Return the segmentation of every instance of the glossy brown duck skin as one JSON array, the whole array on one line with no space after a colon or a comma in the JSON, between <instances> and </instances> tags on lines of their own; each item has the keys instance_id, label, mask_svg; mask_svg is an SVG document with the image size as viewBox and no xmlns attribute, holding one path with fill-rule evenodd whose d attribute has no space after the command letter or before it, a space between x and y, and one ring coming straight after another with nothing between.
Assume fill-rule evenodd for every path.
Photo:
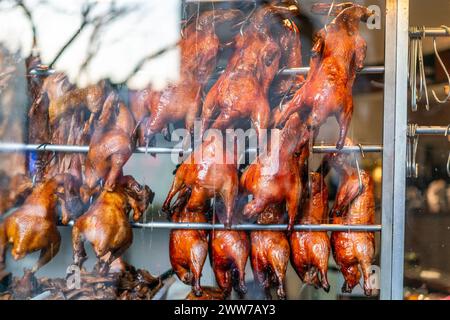
<instances>
[{"instance_id":1,"label":"glossy brown duck skin","mask_svg":"<svg viewBox=\"0 0 450 320\"><path fill-rule=\"evenodd\" d=\"M0 227L0 266L4 264L7 245L12 243L12 255L15 260L23 259L27 254L40 250L40 256L38 261L32 269L33 273L46 264L58 253L61 239L60 234L57 228L57 217L56 206L59 194L59 189L63 189L65 177L65 175L58 175L35 186L32 192L27 198L24 204L4 220Z\"/></svg>"},{"instance_id":2,"label":"glossy brown duck skin","mask_svg":"<svg viewBox=\"0 0 450 320\"><path fill-rule=\"evenodd\" d=\"M279 299L286 299L285 284L285 279L287 267L289 262L290 250L289 243L285 232L279 231L253 231L250 233L251 245L251 263L255 280L258 283L265 289L266 297L270 300L272 297L270 291L272 284L278 286L277 293ZM270 205L258 218L258 224L281 224L285 223L284 212L284 206L276 205Z\"/></svg>"},{"instance_id":3,"label":"glossy brown duck skin","mask_svg":"<svg viewBox=\"0 0 450 320\"><path fill-rule=\"evenodd\" d=\"M298 111L306 121L307 127L316 132L329 116L335 115L340 127L339 137L337 148L342 149L353 112L352 88L357 71L362 69L366 53L367 44L359 32L359 21L366 21L373 14L367 8L359 5L353 5L341 11L337 17L328 25L326 30L322 29L317 36L312 50L311 67L304 85L299 89L290 102L286 104L282 113L275 125L282 126L292 114Z\"/></svg>"},{"instance_id":4,"label":"glossy brown duck skin","mask_svg":"<svg viewBox=\"0 0 450 320\"><path fill-rule=\"evenodd\" d=\"M247 234L243 231L223 231L213 230L211 233L210 252L211 262L217 284L224 292L227 296L230 295L233 288L242 296L246 294L247 290L245 282L245 269L248 258L250 254L250 242Z\"/></svg>"},{"instance_id":5,"label":"glossy brown duck skin","mask_svg":"<svg viewBox=\"0 0 450 320\"><path fill-rule=\"evenodd\" d=\"M222 130L235 127L238 121L245 121L250 119L261 141L262 135L261 129L268 128L270 113L269 99L268 95L270 86L279 69L281 56L285 47L280 43L280 39L271 32L271 26L278 21L279 16L289 17L298 12L295 6L264 4L252 14L242 34L235 36L235 50L229 61L225 71L211 89L205 99L202 112L202 132L209 128Z\"/></svg>"},{"instance_id":6,"label":"glossy brown duck skin","mask_svg":"<svg viewBox=\"0 0 450 320\"><path fill-rule=\"evenodd\" d=\"M200 282L203 268L208 252L208 232L204 230L175 230L171 230L169 244L169 255L171 264L173 269L181 281L186 284L192 285L192 291L196 297L202 296L203 292ZM207 219L205 214L207 210L207 205L202 211L192 212L187 210L186 206L190 193L182 191L182 195L179 196L172 210L171 221L182 223L206 223Z\"/></svg>"},{"instance_id":7,"label":"glossy brown duck skin","mask_svg":"<svg viewBox=\"0 0 450 320\"><path fill-rule=\"evenodd\" d=\"M360 171L362 183L362 187L360 190L358 173L357 169L350 164L349 155L334 154L325 158L324 163L329 163L338 173L340 177L340 182L334 206L331 211L333 223L338 224L347 224L351 225L360 224L374 224L375 216L374 183L369 173L364 170ZM345 280L344 286L342 288L342 292L350 292L359 282L361 275L358 267L360 266L363 273L364 283L364 293L369 296L373 293L369 283L369 278L371 274L371 267L375 252L375 241L373 232L333 232L331 238L331 243L333 250L334 259L339 266Z\"/></svg>"},{"instance_id":8,"label":"glossy brown duck skin","mask_svg":"<svg viewBox=\"0 0 450 320\"><path fill-rule=\"evenodd\" d=\"M85 241L91 243L98 261L95 269L102 273L107 273L111 264L117 259L128 249L132 242L133 236L132 230L127 216L132 208L134 221L138 221L148 206L153 201L154 194L148 186L143 186L136 182L132 176L125 176L121 178L113 192L103 191L86 213L77 219L72 230L72 244L73 248L74 264L81 268L87 257L84 246ZM108 260L104 261L101 259L108 254L110 254Z\"/></svg>"},{"instance_id":9,"label":"glossy brown duck skin","mask_svg":"<svg viewBox=\"0 0 450 320\"><path fill-rule=\"evenodd\" d=\"M131 113L122 101L120 101L116 93L112 92L106 100L99 118L95 124L95 129L91 139L90 145L85 164L85 187L83 191L83 197L86 201L91 192L97 185L100 181L104 181L104 188L108 191L113 191L117 181L122 175L122 168L130 157L134 149L133 135L135 127L135 122Z\"/></svg>"},{"instance_id":10,"label":"glossy brown duck skin","mask_svg":"<svg viewBox=\"0 0 450 320\"><path fill-rule=\"evenodd\" d=\"M290 236L291 256L291 261L292 265L303 282L314 286L317 288L322 287L327 293L330 288L327 277L329 255L331 250L329 237L326 232L316 232L296 231ZM319 172L310 172L310 181L311 189L309 195L306 196L300 220L300 224L319 224L328 223L328 190L323 177Z\"/></svg>"},{"instance_id":11,"label":"glossy brown duck skin","mask_svg":"<svg viewBox=\"0 0 450 320\"><path fill-rule=\"evenodd\" d=\"M216 32L216 28L220 28L222 24L237 21L243 18L242 12L233 8L228 10L212 10L201 13L199 17L191 19L183 31L182 38L179 43L181 51L180 76L179 82L170 85L162 91L152 93L148 95L147 102L150 113L150 117L146 119L143 125L146 129L146 135L147 139L151 139L155 134L161 132L169 123L184 120L186 129L193 133L194 119L200 115L203 91L204 86L216 68L216 59L220 49L220 40ZM135 119L139 121L142 119Z\"/></svg>"},{"instance_id":12,"label":"glossy brown duck skin","mask_svg":"<svg viewBox=\"0 0 450 320\"><path fill-rule=\"evenodd\" d=\"M279 37L279 41L282 53L280 58L279 69L295 68L303 67L302 60L302 48L300 38L300 32L296 24L291 19L285 19L281 21L281 23L276 25L277 29L273 32L277 32ZM289 100L294 93L299 89L305 80L304 75L284 75L278 74L274 79L270 87L269 95L270 99L271 107L278 106L280 102Z\"/></svg>"},{"instance_id":13,"label":"glossy brown duck skin","mask_svg":"<svg viewBox=\"0 0 450 320\"><path fill-rule=\"evenodd\" d=\"M251 218L260 214L272 204L285 204L288 212L288 232L291 232L297 215L302 191L301 174L299 164L299 159L303 149L306 144L300 143L299 138L307 128L302 124L298 115L291 117L283 129L280 134L280 142L278 156L267 154L258 157L245 171L241 177L240 182L240 186L244 193L248 193L253 195L253 200L248 203L244 208L243 215L247 218ZM274 168L274 164L278 164L278 168Z\"/></svg>"},{"instance_id":14,"label":"glossy brown duck skin","mask_svg":"<svg viewBox=\"0 0 450 320\"><path fill-rule=\"evenodd\" d=\"M162 207L162 211L169 212L170 204L176 194L186 187L192 191L186 207L187 210L193 212L201 211L204 207L207 201L218 196L222 199L225 204L226 210L226 218L224 222L227 227L231 227L231 222L234 206L238 191L238 175L236 165L236 155L231 154L225 149L221 140L214 136L208 139L183 162L176 172L171 188Z\"/></svg>"}]
</instances>

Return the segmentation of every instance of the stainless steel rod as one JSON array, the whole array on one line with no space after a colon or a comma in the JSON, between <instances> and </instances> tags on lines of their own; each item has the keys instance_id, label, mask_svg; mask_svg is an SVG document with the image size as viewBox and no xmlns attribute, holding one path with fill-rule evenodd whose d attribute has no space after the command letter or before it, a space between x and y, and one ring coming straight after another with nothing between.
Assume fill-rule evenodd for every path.
<instances>
[{"instance_id":1,"label":"stainless steel rod","mask_svg":"<svg viewBox=\"0 0 450 320\"><path fill-rule=\"evenodd\" d=\"M131 223L132 228L157 229L202 230L226 230L223 224L195 223L185 223L163 222L151 222L149 223ZM354 232L359 231L374 232L378 232L382 230L381 225L351 225L329 224L319 224L317 225L295 225L293 230L304 231L350 231ZM250 231L261 230L268 230L283 231L288 229L286 224L259 225L257 224L241 224L237 225L232 225L231 230L246 230ZM73 220L67 225L73 226Z\"/></svg>"},{"instance_id":2,"label":"stainless steel rod","mask_svg":"<svg viewBox=\"0 0 450 320\"><path fill-rule=\"evenodd\" d=\"M448 126L418 126L416 129L416 134L421 135L446 135L450 134L450 125Z\"/></svg>"},{"instance_id":3,"label":"stainless steel rod","mask_svg":"<svg viewBox=\"0 0 450 320\"><path fill-rule=\"evenodd\" d=\"M299 68L293 68L285 69L280 71L279 74L286 75L291 75L300 74L307 75L310 69L309 67L301 67ZM360 71L357 73L361 74L383 74L385 69L384 66L367 66L369 67L365 67Z\"/></svg>"},{"instance_id":4,"label":"stainless steel rod","mask_svg":"<svg viewBox=\"0 0 450 320\"><path fill-rule=\"evenodd\" d=\"M180 229L203 230L225 230L224 224L195 223L184 223L162 222L152 222L150 223L132 223L132 226L136 228L163 229ZM376 232L381 231L381 225L348 225L326 224L321 224L317 225L295 225L293 230L306 231L365 231ZM243 224L231 226L231 230L246 230L250 231L261 230L269 230L282 231L287 230L287 224L273 225Z\"/></svg>"},{"instance_id":5,"label":"stainless steel rod","mask_svg":"<svg viewBox=\"0 0 450 320\"><path fill-rule=\"evenodd\" d=\"M298 68L289 68L280 70L279 74L282 75L294 75L298 74L307 75L310 69L309 67L302 67ZM367 66L369 67L365 67L360 71L357 73L361 74L384 74L385 69L384 66ZM29 74L34 75L44 76L52 74L55 72L54 70L42 71L31 70Z\"/></svg>"},{"instance_id":6,"label":"stainless steel rod","mask_svg":"<svg viewBox=\"0 0 450 320\"><path fill-rule=\"evenodd\" d=\"M450 30L440 27L428 27L430 28L426 28L423 30L418 30L410 31L409 33L410 37L414 38L429 37L446 37L450 36Z\"/></svg>"},{"instance_id":7,"label":"stainless steel rod","mask_svg":"<svg viewBox=\"0 0 450 320\"><path fill-rule=\"evenodd\" d=\"M89 150L89 146L59 145L41 145L33 144L11 143L0 143L0 152L10 152L33 151L42 152L46 151L53 152L82 153L87 153ZM187 154L193 151L192 149L184 150L181 148L159 147L151 147L147 148L143 147L137 147L134 153L147 153L162 154L183 153ZM341 152L347 153L354 152L359 152L361 151L359 146L345 146L342 150L338 150L335 146L323 145L313 146L313 152L318 153ZM369 153L374 152L382 152L383 148L381 145L363 145L362 150ZM257 149L248 149L248 153L255 153Z\"/></svg>"}]
</instances>

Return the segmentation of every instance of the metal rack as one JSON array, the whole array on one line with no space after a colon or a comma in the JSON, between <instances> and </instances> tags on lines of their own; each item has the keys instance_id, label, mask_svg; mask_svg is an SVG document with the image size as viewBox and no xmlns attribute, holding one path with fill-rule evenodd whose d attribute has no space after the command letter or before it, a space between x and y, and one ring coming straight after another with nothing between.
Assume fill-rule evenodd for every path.
<instances>
[{"instance_id":1,"label":"metal rack","mask_svg":"<svg viewBox=\"0 0 450 320\"><path fill-rule=\"evenodd\" d=\"M393 299L398 300L403 299L404 242L405 212L407 141L407 98L408 58L408 42L409 36L413 37L426 35L439 36L447 35L447 31L442 28L433 28L425 29L419 33L409 33L409 0L385 0L386 5L385 26L385 66L371 67L364 68L361 73L366 74L384 74L384 109L383 132L383 145L371 145L362 146L363 152L382 152L383 164L382 191L382 210L381 225L296 225L295 230L316 231L381 231L381 275L380 298L384 300ZM50 146L27 145L18 143L1 143L0 152L31 151L78 152L88 152L88 146ZM223 225L199 224L177 224L166 222L152 222L148 223L133 223L136 228L217 229L224 229ZM258 225L247 224L232 226L236 230L285 230L287 225ZM167 148L137 148L135 153L145 153L170 154L174 152L189 152L190 150ZM448 128L436 127L420 127L416 129L416 134L444 134ZM310 68L283 69L282 74L306 74ZM314 152L320 153L337 151L334 146L314 146ZM360 152L360 147L346 147L340 152Z\"/></svg>"}]
</instances>

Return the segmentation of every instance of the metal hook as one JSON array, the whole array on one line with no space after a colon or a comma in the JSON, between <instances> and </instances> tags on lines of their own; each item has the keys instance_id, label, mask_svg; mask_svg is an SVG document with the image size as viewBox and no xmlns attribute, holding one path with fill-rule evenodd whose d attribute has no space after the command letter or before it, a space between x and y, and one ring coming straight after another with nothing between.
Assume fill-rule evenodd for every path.
<instances>
[{"instance_id":1,"label":"metal hook","mask_svg":"<svg viewBox=\"0 0 450 320\"><path fill-rule=\"evenodd\" d=\"M407 157L407 177L412 178L417 178L418 176L418 165L416 161L416 157L419 137L416 133L417 128L417 124L410 124L408 125L407 134L408 138Z\"/></svg>"},{"instance_id":2,"label":"metal hook","mask_svg":"<svg viewBox=\"0 0 450 320\"><path fill-rule=\"evenodd\" d=\"M448 177L450 177L450 151L449 154L447 162L447 169L446 167L447 171Z\"/></svg>"},{"instance_id":3,"label":"metal hook","mask_svg":"<svg viewBox=\"0 0 450 320\"><path fill-rule=\"evenodd\" d=\"M325 24L324 27L326 33L328 32L327 28L327 24L328 25L332 10L333 10L335 4L335 0L333 0L331 4L330 8L327 14L327 19Z\"/></svg>"},{"instance_id":4,"label":"metal hook","mask_svg":"<svg viewBox=\"0 0 450 320\"><path fill-rule=\"evenodd\" d=\"M450 130L450 123L447 127L445 132L444 135L446 138L449 134Z\"/></svg>"},{"instance_id":5,"label":"metal hook","mask_svg":"<svg viewBox=\"0 0 450 320\"><path fill-rule=\"evenodd\" d=\"M365 156L364 150L362 144L359 143L358 146L360 150L361 155L364 160Z\"/></svg>"},{"instance_id":6,"label":"metal hook","mask_svg":"<svg viewBox=\"0 0 450 320\"><path fill-rule=\"evenodd\" d=\"M362 193L363 189L362 175L359 164L358 160L355 153L353 153L356 165L357 170L358 172L358 176L359 192L358 192L359 194Z\"/></svg>"},{"instance_id":7,"label":"metal hook","mask_svg":"<svg viewBox=\"0 0 450 320\"><path fill-rule=\"evenodd\" d=\"M253 3L254 6L250 13L247 16L244 20L240 28L239 32L242 37L243 35L243 29L244 27L247 23L250 18L253 14L256 9L256 2Z\"/></svg>"},{"instance_id":8,"label":"metal hook","mask_svg":"<svg viewBox=\"0 0 450 320\"><path fill-rule=\"evenodd\" d=\"M436 42L436 38L433 38L433 46L435 55L439 63L443 69L447 77L448 84L450 87L450 75L438 52ZM435 91L433 89L432 92L434 98L438 103L443 104L450 100L450 91L447 95L443 100L440 100L437 96Z\"/></svg>"}]
</instances>

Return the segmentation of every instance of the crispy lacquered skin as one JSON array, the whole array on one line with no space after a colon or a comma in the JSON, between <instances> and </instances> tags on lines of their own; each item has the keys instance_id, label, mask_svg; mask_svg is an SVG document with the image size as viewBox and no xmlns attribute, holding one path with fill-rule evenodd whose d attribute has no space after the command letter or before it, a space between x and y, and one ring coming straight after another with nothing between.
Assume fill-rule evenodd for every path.
<instances>
[{"instance_id":1,"label":"crispy lacquered skin","mask_svg":"<svg viewBox=\"0 0 450 320\"><path fill-rule=\"evenodd\" d=\"M245 267L250 254L250 242L247 233L244 231L224 231L212 230L211 235L210 253L212 268L213 268L217 284L224 292L227 296L230 295L233 288L241 297L246 294L247 290L245 282Z\"/></svg>"},{"instance_id":2,"label":"crispy lacquered skin","mask_svg":"<svg viewBox=\"0 0 450 320\"><path fill-rule=\"evenodd\" d=\"M288 19L281 20L281 23L274 26L275 27L279 27L274 30L279 38L279 42L282 54L281 54L279 66L280 69L291 68L298 68L303 66L302 61L302 48L300 38L300 31L294 22ZM271 106L278 106L281 101L289 101L288 97L299 89L305 80L303 75L284 75L278 74L271 83L269 94Z\"/></svg>"},{"instance_id":3,"label":"crispy lacquered skin","mask_svg":"<svg viewBox=\"0 0 450 320\"><path fill-rule=\"evenodd\" d=\"M197 212L203 210L207 201L218 196L223 200L226 208L226 218L224 222L227 227L231 226L232 213L238 190L238 175L235 162L235 156L226 150L221 140L214 137L208 139L187 158L177 170L171 188L163 205L162 210L169 213L170 204L175 195L185 188L189 188L192 192L186 207L188 211Z\"/></svg>"},{"instance_id":4,"label":"crispy lacquered skin","mask_svg":"<svg viewBox=\"0 0 450 320\"><path fill-rule=\"evenodd\" d=\"M90 141L90 145L85 164L85 183L87 191L82 191L85 202L92 191L100 181L104 181L104 188L108 191L113 191L117 181L122 175L122 169L132 154L134 147L133 134L135 127L135 122L131 113L124 103L120 101L116 93L112 92L106 100L99 118L95 125L95 130Z\"/></svg>"},{"instance_id":5,"label":"crispy lacquered skin","mask_svg":"<svg viewBox=\"0 0 450 320\"><path fill-rule=\"evenodd\" d=\"M152 200L154 195L148 186L142 186L138 183L130 176L125 176L121 178L113 192L103 191L86 213L76 220L72 230L72 241L74 264L81 268L84 262L87 258L84 245L85 240L91 243L98 261L95 268L99 273L107 273L112 263L117 259L121 257L131 244L133 239L133 235L128 216L130 209L133 209L133 220L138 221ZM109 258L105 261L101 259L110 253Z\"/></svg>"},{"instance_id":6,"label":"crispy lacquered skin","mask_svg":"<svg viewBox=\"0 0 450 320\"><path fill-rule=\"evenodd\" d=\"M271 26L278 21L277 18L281 15L289 16L296 13L289 6L265 4L258 8L252 15L242 33L235 36L235 50L229 61L225 71L211 89L205 99L201 116L203 133L207 128L222 129L234 128L241 121L251 120L260 138L262 134L261 129L265 129L269 126L270 110L268 92L274 78L279 69L281 56L286 45L281 43L278 35L271 34ZM290 40L299 42L298 38ZM288 52L292 46L288 45Z\"/></svg>"},{"instance_id":7,"label":"crispy lacquered skin","mask_svg":"<svg viewBox=\"0 0 450 320\"><path fill-rule=\"evenodd\" d=\"M63 188L64 182L64 175L59 175L36 185L31 193L19 208L4 220L0 227L0 266L4 265L7 245L12 243L12 257L16 260L22 259L28 254L40 250L40 256L38 261L30 271L34 273L40 268L49 262L59 251L61 237L57 227L57 218L56 205L58 200L59 188Z\"/></svg>"},{"instance_id":8,"label":"crispy lacquered skin","mask_svg":"<svg viewBox=\"0 0 450 320\"><path fill-rule=\"evenodd\" d=\"M352 89L357 70L362 69L366 53L366 42L359 32L360 21L365 21L373 14L367 8L357 5L353 5L341 11L333 21L318 33L312 51L312 56L310 62L310 71L303 86L297 91L292 100L285 105L282 114L274 123L279 127L295 112L300 112L308 127L316 132L329 116L335 116L340 126L339 139L337 143L337 148L343 148L348 128L352 117L353 107Z\"/></svg>"},{"instance_id":9,"label":"crispy lacquered skin","mask_svg":"<svg viewBox=\"0 0 450 320\"><path fill-rule=\"evenodd\" d=\"M331 211L331 215L335 224L347 224L351 225L360 224L365 224L370 225L375 223L375 212L374 183L369 173L361 169L362 190L359 186L358 170L349 164L349 159L344 155L335 155L328 157L328 160L331 165L340 175L340 183L334 205ZM375 240L373 232L333 232L331 238L334 258L344 276L345 282L342 288L342 292L351 292L354 287L358 284L361 276L359 269L361 267L364 280L364 291L366 295L372 295L372 290L369 283L369 278L371 274L371 266L374 258L375 250Z\"/></svg>"},{"instance_id":10,"label":"crispy lacquered skin","mask_svg":"<svg viewBox=\"0 0 450 320\"><path fill-rule=\"evenodd\" d=\"M170 234L169 251L170 262L175 272L181 281L188 285L192 285L194 295L198 297L202 296L203 291L200 284L200 280L203 268L208 252L208 232L203 230L172 230ZM183 223L206 223L207 219L204 212L188 212L185 208L181 208L181 212L177 210L172 216L172 221Z\"/></svg>"},{"instance_id":11,"label":"crispy lacquered skin","mask_svg":"<svg viewBox=\"0 0 450 320\"><path fill-rule=\"evenodd\" d=\"M200 115L203 91L204 86L216 68L216 59L220 49L220 40L216 33L216 28L220 28L223 23L236 22L243 17L242 11L232 9L228 10L215 10L202 12L198 18L194 17L190 20L184 30L179 44L181 52L180 77L176 83L169 85L161 91L150 91L145 101L141 100L135 100L131 102L147 104L151 115L144 122L147 139L151 139L155 134L161 132L171 122L185 121L185 128L192 133L195 119ZM136 120L140 121L144 113L141 113ZM132 109L143 109L139 105Z\"/></svg>"},{"instance_id":12,"label":"crispy lacquered skin","mask_svg":"<svg viewBox=\"0 0 450 320\"><path fill-rule=\"evenodd\" d=\"M277 294L279 299L286 299L285 284L285 279L287 267L289 262L290 248L286 233L282 231L270 231L261 230L250 232L251 246L251 263L255 280L259 284L265 289L266 296L267 300L272 298L270 291L272 285L277 285ZM271 205L264 211L258 219L258 224L280 224L285 223L284 212L284 206L276 205Z\"/></svg>"},{"instance_id":13,"label":"crispy lacquered skin","mask_svg":"<svg viewBox=\"0 0 450 320\"><path fill-rule=\"evenodd\" d=\"M330 240L326 232L318 232L296 231L290 236L291 256L291 263L302 281L317 288L321 287L328 293L330 286L327 279L328 262L331 249L330 244ZM310 181L311 188L309 196L307 195L303 206L302 215L299 220L301 224L319 224L328 223L328 190L323 177L320 173L314 172L310 172Z\"/></svg>"},{"instance_id":14,"label":"crispy lacquered skin","mask_svg":"<svg viewBox=\"0 0 450 320\"><path fill-rule=\"evenodd\" d=\"M293 226L297 215L302 191L301 174L299 166L299 160L301 151L305 144L301 145L299 142L299 138L305 128L297 114L289 119L280 134L280 144L278 158L273 150L273 155L264 154L258 157L245 171L241 177L240 182L240 186L243 191L253 195L253 200L248 203L244 208L243 215L247 218L251 218L260 214L272 204L285 204L288 212L288 231L292 231ZM274 164L278 164L278 168L274 167Z\"/></svg>"}]
</instances>

